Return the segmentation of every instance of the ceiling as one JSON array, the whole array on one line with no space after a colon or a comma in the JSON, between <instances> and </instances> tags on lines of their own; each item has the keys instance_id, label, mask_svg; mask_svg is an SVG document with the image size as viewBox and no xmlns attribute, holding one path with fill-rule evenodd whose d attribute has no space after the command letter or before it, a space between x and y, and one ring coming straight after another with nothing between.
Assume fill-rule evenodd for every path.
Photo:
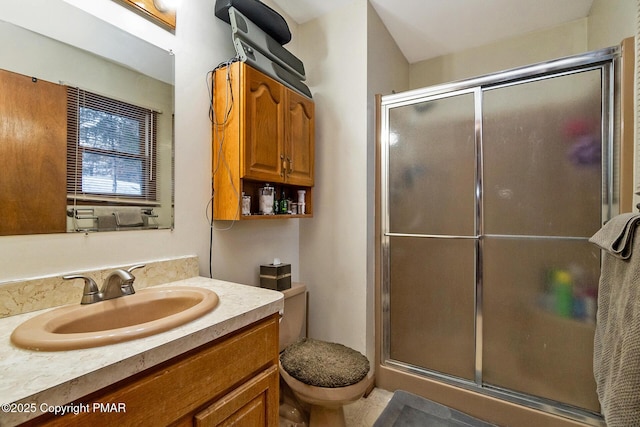
<instances>
[{"instance_id":1,"label":"ceiling","mask_svg":"<svg viewBox=\"0 0 640 427\"><path fill-rule=\"evenodd\" d=\"M547 28L588 16L593 0L395 0L369 0L408 61L413 63L445 54L476 47L529 32ZM303 23L345 6L348 0L272 0L286 13L299 24Z\"/></svg>"}]
</instances>

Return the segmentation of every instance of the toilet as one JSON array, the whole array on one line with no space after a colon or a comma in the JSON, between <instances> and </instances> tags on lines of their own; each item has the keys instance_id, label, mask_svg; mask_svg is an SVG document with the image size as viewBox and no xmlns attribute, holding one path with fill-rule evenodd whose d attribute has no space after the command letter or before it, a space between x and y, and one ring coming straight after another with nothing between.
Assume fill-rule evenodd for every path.
<instances>
[{"instance_id":1,"label":"toilet","mask_svg":"<svg viewBox=\"0 0 640 427\"><path fill-rule=\"evenodd\" d=\"M306 285L295 282L290 289L281 291L284 295L284 311L280 324L280 370L281 378L286 385L281 392L285 398L280 408L281 426L304 426L294 402L287 401L286 396L289 389L302 406L302 411L309 413L309 427L338 427L345 426L343 405L356 401L361 398L373 383L373 377L369 375L370 370L369 362L365 356L354 350L340 344L332 343L306 338L306 314L307 304Z\"/></svg>"}]
</instances>

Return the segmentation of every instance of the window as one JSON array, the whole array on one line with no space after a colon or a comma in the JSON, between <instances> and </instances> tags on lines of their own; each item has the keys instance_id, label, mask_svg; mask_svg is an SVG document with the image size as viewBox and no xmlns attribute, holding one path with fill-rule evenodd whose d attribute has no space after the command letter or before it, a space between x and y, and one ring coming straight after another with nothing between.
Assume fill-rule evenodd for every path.
<instances>
[{"instance_id":1,"label":"window","mask_svg":"<svg viewBox=\"0 0 640 427\"><path fill-rule=\"evenodd\" d=\"M107 201L120 200L124 202L139 201L156 201L156 137L157 115L154 111L92 93L76 88L69 87L67 91L67 187L68 197L78 200Z\"/></svg>"}]
</instances>

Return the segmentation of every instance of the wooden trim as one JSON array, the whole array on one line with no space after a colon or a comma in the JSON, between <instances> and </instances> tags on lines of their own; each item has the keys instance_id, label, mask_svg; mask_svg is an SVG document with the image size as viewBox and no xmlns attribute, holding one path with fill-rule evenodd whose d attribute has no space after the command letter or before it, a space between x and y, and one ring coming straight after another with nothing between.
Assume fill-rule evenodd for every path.
<instances>
[{"instance_id":1,"label":"wooden trim","mask_svg":"<svg viewBox=\"0 0 640 427\"><path fill-rule=\"evenodd\" d=\"M174 31L176 27L176 11L171 11L163 12L155 7L153 0L115 0L119 3L131 10L159 25L167 28Z\"/></svg>"},{"instance_id":2,"label":"wooden trim","mask_svg":"<svg viewBox=\"0 0 640 427\"><path fill-rule=\"evenodd\" d=\"M382 361L382 333L383 329L382 320L382 277L381 273L382 255L381 214L381 194L382 190L381 175L382 162L381 155L381 110L382 94L376 94L375 97L375 169L374 200L375 208L375 230L374 234L375 254L374 268L375 272L374 277L375 319L375 376L378 377L378 372L381 367Z\"/></svg>"},{"instance_id":3,"label":"wooden trim","mask_svg":"<svg viewBox=\"0 0 640 427\"><path fill-rule=\"evenodd\" d=\"M239 61L224 68L216 70L213 75L213 97L215 117L215 121L212 125L213 138L212 157L212 179L215 184L214 205L214 219L240 220L241 216L240 206L242 189L240 177L240 147L243 142L244 135L240 125L241 113L244 108L244 98L241 94L241 83L244 78ZM229 185L219 185L220 182L229 182Z\"/></svg>"},{"instance_id":4,"label":"wooden trim","mask_svg":"<svg viewBox=\"0 0 640 427\"><path fill-rule=\"evenodd\" d=\"M620 158L619 166L620 180L619 194L620 192L620 213L633 212L633 195L635 190L634 181L634 126L635 122L634 107L634 78L635 56L635 41L632 36L623 40L621 44L621 60L620 83L619 87L620 95Z\"/></svg>"}]
</instances>

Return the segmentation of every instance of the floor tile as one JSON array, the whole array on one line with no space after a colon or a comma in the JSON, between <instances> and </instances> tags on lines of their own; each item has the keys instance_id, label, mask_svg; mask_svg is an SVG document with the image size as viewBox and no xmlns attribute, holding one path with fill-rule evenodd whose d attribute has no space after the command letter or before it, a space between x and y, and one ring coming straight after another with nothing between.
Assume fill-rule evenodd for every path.
<instances>
[{"instance_id":1,"label":"floor tile","mask_svg":"<svg viewBox=\"0 0 640 427\"><path fill-rule=\"evenodd\" d=\"M375 388L367 397L364 397L353 403L345 406L344 409L347 427L371 427L375 422L393 395L393 393L379 388Z\"/></svg>"}]
</instances>

